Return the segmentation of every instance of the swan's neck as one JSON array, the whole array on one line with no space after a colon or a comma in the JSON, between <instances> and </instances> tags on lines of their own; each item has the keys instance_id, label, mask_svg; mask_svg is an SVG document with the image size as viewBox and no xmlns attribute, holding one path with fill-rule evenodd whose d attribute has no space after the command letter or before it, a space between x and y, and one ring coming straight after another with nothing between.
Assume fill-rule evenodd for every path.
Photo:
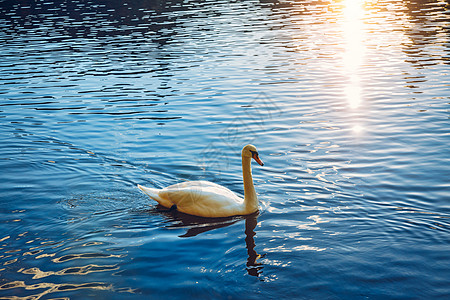
<instances>
[{"instance_id":1,"label":"swan's neck","mask_svg":"<svg viewBox=\"0 0 450 300\"><path fill-rule=\"evenodd\" d=\"M258 202L253 182L251 170L251 158L243 156L242 159L243 182L244 184L244 203L247 214L248 213L256 212L258 209Z\"/></svg>"}]
</instances>

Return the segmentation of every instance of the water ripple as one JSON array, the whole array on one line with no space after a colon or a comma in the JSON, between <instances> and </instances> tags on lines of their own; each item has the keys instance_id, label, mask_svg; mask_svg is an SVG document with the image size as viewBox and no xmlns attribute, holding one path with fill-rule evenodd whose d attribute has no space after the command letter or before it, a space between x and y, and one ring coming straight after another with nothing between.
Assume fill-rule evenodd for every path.
<instances>
[{"instance_id":1,"label":"water ripple","mask_svg":"<svg viewBox=\"0 0 450 300\"><path fill-rule=\"evenodd\" d=\"M447 2L427 0L390 1L208 1L21 1L3 0L0 6L0 133L0 233L0 292L5 299L58 297L147 298L261 298L382 298L388 290L394 298L442 298L448 294L449 236L448 182L449 172L448 92L449 12ZM211 180L243 195L239 149L248 142L257 145L266 166L253 168L254 181L262 207L258 217L205 220L163 210L136 189L137 182L160 188L184 180Z\"/></svg>"}]
</instances>

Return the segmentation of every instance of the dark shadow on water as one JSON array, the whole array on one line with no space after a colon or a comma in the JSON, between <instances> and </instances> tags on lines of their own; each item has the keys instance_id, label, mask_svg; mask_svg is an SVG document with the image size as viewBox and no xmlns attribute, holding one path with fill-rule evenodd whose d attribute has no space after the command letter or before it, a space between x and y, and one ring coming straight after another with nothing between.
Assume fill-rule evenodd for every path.
<instances>
[{"instance_id":1,"label":"dark shadow on water","mask_svg":"<svg viewBox=\"0 0 450 300\"><path fill-rule=\"evenodd\" d=\"M162 207L158 206L158 211L164 214L170 223L166 228L188 228L185 234L178 236L183 238L188 237L193 237L205 232L216 229L222 228L234 224L245 217L240 216L221 218L207 218L190 215L180 212L176 210L168 210Z\"/></svg>"},{"instance_id":2,"label":"dark shadow on water","mask_svg":"<svg viewBox=\"0 0 450 300\"><path fill-rule=\"evenodd\" d=\"M254 231L257 225L257 218L260 213L256 213L246 217L245 220L245 231L246 237L245 239L248 256L247 263L247 271L249 275L258 277L262 273L263 265L262 263L258 262L258 258L264 257L257 253L255 249L256 245L254 238L256 234Z\"/></svg>"},{"instance_id":3,"label":"dark shadow on water","mask_svg":"<svg viewBox=\"0 0 450 300\"><path fill-rule=\"evenodd\" d=\"M200 234L216 229L223 228L236 223L242 220L245 220L245 240L248 257L247 258L246 268L249 275L258 277L262 274L263 264L257 261L258 259L264 256L257 253L255 249L256 245L254 238L256 234L255 231L257 224L259 212L254 213L246 216L238 216L223 218L206 218L185 214L175 210L169 210L161 206L158 206L157 212L162 213L168 219L170 223L166 228L188 228L185 234L178 236L184 238L194 237Z\"/></svg>"}]
</instances>

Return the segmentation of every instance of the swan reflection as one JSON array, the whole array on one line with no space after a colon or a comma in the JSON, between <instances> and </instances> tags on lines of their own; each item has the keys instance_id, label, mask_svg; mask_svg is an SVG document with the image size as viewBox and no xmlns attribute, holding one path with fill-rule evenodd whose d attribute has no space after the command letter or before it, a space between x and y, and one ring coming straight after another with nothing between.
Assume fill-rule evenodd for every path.
<instances>
[{"instance_id":1,"label":"swan reflection","mask_svg":"<svg viewBox=\"0 0 450 300\"><path fill-rule=\"evenodd\" d=\"M249 275L258 277L262 272L263 264L257 261L264 256L259 254L255 251L256 245L254 238L256 234L255 229L257 225L257 219L259 215L259 212L245 216L238 216L226 218L206 218L189 215L179 212L175 210L171 211L163 211L170 219L171 223L167 228L187 228L187 231L183 234L179 236L183 238L194 237L202 233L232 225L245 218L245 240L248 257L247 258L246 268Z\"/></svg>"},{"instance_id":2,"label":"swan reflection","mask_svg":"<svg viewBox=\"0 0 450 300\"><path fill-rule=\"evenodd\" d=\"M257 224L257 218L258 214L254 214L246 217L245 224L245 229L246 239L245 237L247 251L248 255L247 264L247 271L249 275L258 277L261 273L264 265L257 260L262 257L262 256L257 253L255 249L256 245L254 238L256 234L254 230Z\"/></svg>"}]
</instances>

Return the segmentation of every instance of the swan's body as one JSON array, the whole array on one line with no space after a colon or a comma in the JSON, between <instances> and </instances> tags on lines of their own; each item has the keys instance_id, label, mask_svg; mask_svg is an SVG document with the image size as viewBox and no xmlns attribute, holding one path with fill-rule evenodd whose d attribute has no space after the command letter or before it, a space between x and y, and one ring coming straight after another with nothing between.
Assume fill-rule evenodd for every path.
<instances>
[{"instance_id":1,"label":"swan's body","mask_svg":"<svg viewBox=\"0 0 450 300\"><path fill-rule=\"evenodd\" d=\"M139 185L138 186L144 193L164 207L169 208L175 207L181 212L193 215L205 217L226 217L238 215L247 215L258 211L258 202L252 179L251 168L251 158L255 159L260 165L263 165L258 155L256 148L252 145L247 145L242 150L242 164L244 187L244 200L227 188L211 182L205 181L191 181L175 184L162 189L149 188Z\"/></svg>"}]
</instances>

